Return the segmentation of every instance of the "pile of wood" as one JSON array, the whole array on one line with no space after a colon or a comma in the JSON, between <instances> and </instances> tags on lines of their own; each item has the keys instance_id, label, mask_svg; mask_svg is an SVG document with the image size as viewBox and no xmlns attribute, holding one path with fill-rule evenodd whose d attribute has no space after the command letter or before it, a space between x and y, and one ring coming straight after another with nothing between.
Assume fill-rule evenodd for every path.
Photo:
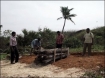
<instances>
[{"instance_id":1,"label":"pile of wood","mask_svg":"<svg viewBox=\"0 0 105 78\"><path fill-rule=\"evenodd\" d=\"M63 49L64 48L60 49L59 49L55 48L57 49L47 49L39 51L35 51L34 54L38 56L37 57L35 60L35 63L37 64L41 63L39 64L44 64L45 65L56 61L67 57L69 54L69 48Z\"/></svg>"}]
</instances>

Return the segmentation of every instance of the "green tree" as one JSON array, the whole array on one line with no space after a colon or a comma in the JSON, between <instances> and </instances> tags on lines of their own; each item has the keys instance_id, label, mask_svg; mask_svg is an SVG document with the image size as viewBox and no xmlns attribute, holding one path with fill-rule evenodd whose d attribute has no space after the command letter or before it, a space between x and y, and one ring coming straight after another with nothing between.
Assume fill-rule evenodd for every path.
<instances>
[{"instance_id":1,"label":"green tree","mask_svg":"<svg viewBox=\"0 0 105 78\"><path fill-rule=\"evenodd\" d=\"M24 29L22 31L24 35L23 40L23 46L26 46L29 40L28 37L28 30Z\"/></svg>"},{"instance_id":2,"label":"green tree","mask_svg":"<svg viewBox=\"0 0 105 78\"><path fill-rule=\"evenodd\" d=\"M55 46L55 35L50 29L46 28L45 27L41 33L40 31L42 42L42 47L47 48L54 48Z\"/></svg>"},{"instance_id":3,"label":"green tree","mask_svg":"<svg viewBox=\"0 0 105 78\"><path fill-rule=\"evenodd\" d=\"M67 8L69 7L61 7L61 12L63 16L64 17L60 17L56 20L62 19L60 18L64 18L64 24L62 29L62 33L63 33L66 21L67 20L69 20L75 24L72 20L71 17L75 17L77 15L75 14L70 14L70 11L74 9L73 8L69 9Z\"/></svg>"},{"instance_id":4,"label":"green tree","mask_svg":"<svg viewBox=\"0 0 105 78\"><path fill-rule=\"evenodd\" d=\"M18 37L17 38L18 46L23 46L24 41L24 37L20 34L16 36Z\"/></svg>"},{"instance_id":5,"label":"green tree","mask_svg":"<svg viewBox=\"0 0 105 78\"><path fill-rule=\"evenodd\" d=\"M10 29L3 31L4 38L5 37L9 37L11 35L12 31L13 30L8 30Z\"/></svg>"},{"instance_id":6,"label":"green tree","mask_svg":"<svg viewBox=\"0 0 105 78\"><path fill-rule=\"evenodd\" d=\"M32 40L36 38L38 38L38 33L34 31L30 30L32 31L29 31L25 29L22 30L22 31L24 35L23 40L23 46L25 46L30 45Z\"/></svg>"}]
</instances>

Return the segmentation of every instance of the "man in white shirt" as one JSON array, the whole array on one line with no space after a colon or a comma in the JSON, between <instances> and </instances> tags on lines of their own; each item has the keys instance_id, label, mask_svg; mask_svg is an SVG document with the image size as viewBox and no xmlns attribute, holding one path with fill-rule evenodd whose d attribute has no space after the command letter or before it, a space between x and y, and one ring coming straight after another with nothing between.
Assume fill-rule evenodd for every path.
<instances>
[{"instance_id":1,"label":"man in white shirt","mask_svg":"<svg viewBox=\"0 0 105 78\"><path fill-rule=\"evenodd\" d=\"M19 54L17 48L17 43L16 36L16 32L12 32L12 34L10 38L10 43L11 55L11 64L14 64L14 59L16 64L17 61L18 63L19 58Z\"/></svg>"},{"instance_id":2,"label":"man in white shirt","mask_svg":"<svg viewBox=\"0 0 105 78\"><path fill-rule=\"evenodd\" d=\"M91 47L93 44L93 40L94 36L92 32L91 33L89 28L86 29L86 34L84 36L84 42L83 53L83 57L85 55L87 47L88 47L88 56L92 55L91 54Z\"/></svg>"}]
</instances>

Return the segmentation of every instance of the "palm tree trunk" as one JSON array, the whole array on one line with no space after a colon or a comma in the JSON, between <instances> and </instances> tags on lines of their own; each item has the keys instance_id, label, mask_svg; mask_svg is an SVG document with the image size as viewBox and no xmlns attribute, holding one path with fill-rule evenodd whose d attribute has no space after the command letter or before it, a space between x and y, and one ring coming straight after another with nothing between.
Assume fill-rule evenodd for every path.
<instances>
[{"instance_id":1,"label":"palm tree trunk","mask_svg":"<svg viewBox=\"0 0 105 78\"><path fill-rule=\"evenodd\" d=\"M63 35L64 27L65 27L66 19L64 21L63 30L62 28L62 33Z\"/></svg>"}]
</instances>

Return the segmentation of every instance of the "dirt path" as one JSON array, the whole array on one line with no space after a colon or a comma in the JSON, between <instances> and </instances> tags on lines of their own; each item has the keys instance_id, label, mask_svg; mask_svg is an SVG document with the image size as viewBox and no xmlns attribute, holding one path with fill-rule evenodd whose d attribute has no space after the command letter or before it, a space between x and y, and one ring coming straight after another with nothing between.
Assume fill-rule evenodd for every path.
<instances>
[{"instance_id":1,"label":"dirt path","mask_svg":"<svg viewBox=\"0 0 105 78\"><path fill-rule=\"evenodd\" d=\"M22 77L78 77L82 75L83 73L84 75L84 71L82 69L76 68L63 69L59 67L53 66L55 65L40 66L41 65L36 66L34 63L30 64L20 63L12 64L12 65L8 62L10 61L5 60L3 61L1 61L1 78L6 77L19 77L17 78Z\"/></svg>"}]
</instances>

